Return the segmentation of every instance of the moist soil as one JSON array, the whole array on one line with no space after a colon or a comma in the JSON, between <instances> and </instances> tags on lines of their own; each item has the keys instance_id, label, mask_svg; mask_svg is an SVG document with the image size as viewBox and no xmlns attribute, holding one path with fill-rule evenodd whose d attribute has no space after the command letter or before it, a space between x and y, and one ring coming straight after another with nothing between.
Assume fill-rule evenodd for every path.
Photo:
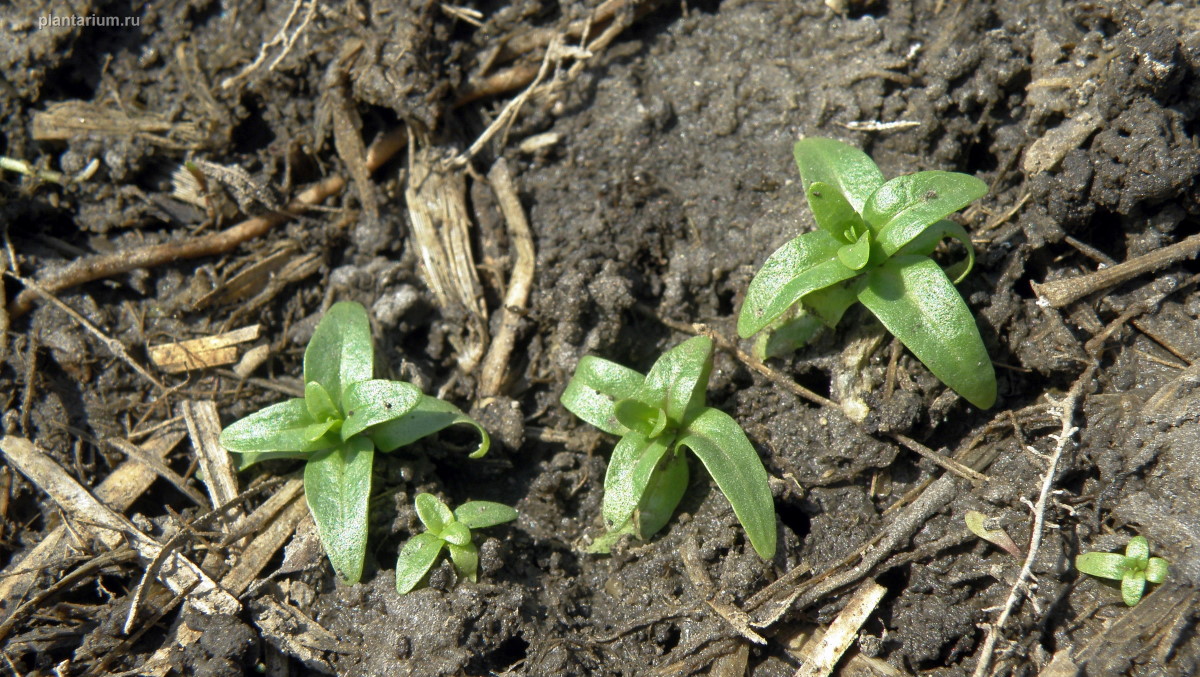
<instances>
[{"instance_id":1,"label":"moist soil","mask_svg":"<svg viewBox=\"0 0 1200 677\"><path fill-rule=\"evenodd\" d=\"M466 459L470 437L455 430L377 459L367 573L358 586L339 583L306 526L242 597L241 616L166 611L132 642L121 628L147 563L123 559L45 597L5 627L4 662L18 674L149 671L156 651L181 674L477 675L794 674L803 630L832 623L864 580L887 588L853 643L845 674L971 674L985 654L995 674L1189 675L1200 669L1195 626L1200 575L1200 347L1198 265L1181 255L1058 307L1039 301L1034 285L1161 253L1200 232L1200 11L1186 3L866 1L615 3L369 1L352 3L291 4L201 0L130 3L94 1L5 8L0 99L4 156L80 177L68 186L6 172L0 188L6 271L47 281L72 260L198 238L277 208L313 181L345 175L346 191L226 252L145 266L58 289L57 298L148 364L146 347L260 323L269 357L243 378L221 368L160 376L169 390L159 391L60 306L39 299L24 313L21 282L6 276L0 392L5 436L31 439L85 486L95 486L126 458L104 439L141 439L139 431L184 429L174 412L181 400L214 399L225 425L297 389L303 347L329 302L358 300L372 315L378 374L410 381L468 411L492 431L496 446L484 460ZM723 343L716 355L707 399L742 423L773 479L781 547L769 563L754 555L725 499L698 465L675 519L649 541L623 540L608 557L585 552L598 534L605 462L614 442L564 411L557 399L580 357L593 354L645 371L660 353L701 328L729 338L751 276L776 247L813 226L790 150L800 136L833 136L867 151L887 176L932 169L966 172L988 181L990 194L957 217L972 235L979 262L959 288L975 314L999 378L998 404L981 412L946 389L861 307L798 351L769 361L770 379ZM545 65L538 88L454 175L463 177L485 325L431 291L405 195L420 149L443 158L464 152ZM396 595L393 568L400 545L420 528L411 503L418 492L516 505L519 520L484 532L480 582L459 581L446 563L415 593ZM506 159L534 234L534 282L499 394L481 395L471 348L498 329L516 252L485 176L498 157ZM1 469L2 564L12 571L63 517L45 493L7 464ZM1131 610L1117 588L1073 569L1077 553L1120 550L1137 533L1172 564L1169 580ZM205 510L160 479L127 512L157 535ZM195 206L172 197L171 175L186 159L217 164L230 173ZM361 146L406 127L411 143L366 180ZM966 511L984 512L1018 544L1020 560L966 531ZM984 642L1010 597L1035 531L1041 534L1030 577L992 648ZM974 466L987 480L966 481L912 452L905 438ZM221 293L236 273L282 252L282 262L243 296ZM139 27L40 26L53 15L140 16ZM46 570L26 599L80 567L96 550ZM285 631L263 629L260 610L286 607L299 612ZM167 460L177 474L193 477L196 454L186 439ZM297 470L276 461L243 473L243 485ZM233 81L285 25L299 37L268 46L260 67ZM1057 449L1040 531L1033 510ZM841 404L817 405L785 386L791 382ZM212 535L181 545L198 562ZM180 626L202 631L198 642L176 643ZM752 596L794 571L761 605ZM6 617L23 599L4 599Z\"/></svg>"}]
</instances>

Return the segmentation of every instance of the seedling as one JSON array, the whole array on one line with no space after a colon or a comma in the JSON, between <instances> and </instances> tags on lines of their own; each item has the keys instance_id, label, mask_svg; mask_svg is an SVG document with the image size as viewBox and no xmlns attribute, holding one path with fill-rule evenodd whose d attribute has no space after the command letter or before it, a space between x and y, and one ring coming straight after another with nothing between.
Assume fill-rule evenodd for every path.
<instances>
[{"instance_id":1,"label":"seedling","mask_svg":"<svg viewBox=\"0 0 1200 677\"><path fill-rule=\"evenodd\" d=\"M806 195L819 229L791 240L770 256L749 286L738 323L738 333L745 339L767 328L779 328L790 319L786 314L798 302L802 313L813 313L824 325L834 328L850 305L860 301L943 382L977 407L990 408L996 399L995 373L972 314L954 286L974 265L974 251L964 227L945 218L987 193L986 183L961 173L928 170L885 181L876 164L865 153L836 140L815 138L800 140L793 149ZM967 259L945 271L929 257L946 236L960 241L967 251Z\"/></svg>"},{"instance_id":2,"label":"seedling","mask_svg":"<svg viewBox=\"0 0 1200 677\"><path fill-rule=\"evenodd\" d=\"M304 354L305 396L270 406L227 426L220 435L221 444L240 458L241 469L263 460L282 458L305 459L304 483L307 501L321 540L337 574L349 584L360 581L368 531L368 509L374 452L390 452L456 423L474 426L482 438L471 459L485 455L491 442L482 427L451 404L425 395L413 384L372 378L374 363L373 348L368 317L360 303L344 302L333 305L318 324Z\"/></svg>"},{"instance_id":3,"label":"seedling","mask_svg":"<svg viewBox=\"0 0 1200 677\"><path fill-rule=\"evenodd\" d=\"M987 515L976 511L968 511L965 515L965 524L974 535L1003 549L1015 558L1020 559L1022 554L1019 548L1003 528L995 524L994 520Z\"/></svg>"},{"instance_id":4,"label":"seedling","mask_svg":"<svg viewBox=\"0 0 1200 677\"><path fill-rule=\"evenodd\" d=\"M612 454L605 480L602 512L610 535L594 544L593 551L605 552L617 536L628 533L647 539L668 523L688 484L689 471L684 449L690 449L703 463L732 506L756 552L765 559L773 558L777 544L774 505L765 468L741 427L729 415L705 405L705 393L712 366L712 340L697 336L664 353L646 375L592 355L581 359L560 400L569 411L602 430L621 437Z\"/></svg>"},{"instance_id":5,"label":"seedling","mask_svg":"<svg viewBox=\"0 0 1200 677\"><path fill-rule=\"evenodd\" d=\"M479 554L472 540L471 530L498 525L516 519L518 511L506 505L485 501L472 501L464 503L452 512L442 500L428 493L416 495L415 506L419 518L428 530L414 536L405 543L399 555L396 570L396 587L398 593L405 594L415 588L435 564L444 546L449 552L451 561L459 576L477 581Z\"/></svg>"},{"instance_id":6,"label":"seedling","mask_svg":"<svg viewBox=\"0 0 1200 677\"><path fill-rule=\"evenodd\" d=\"M1168 574L1169 562L1161 557L1149 557L1149 544L1144 536L1135 536L1129 541L1124 555L1115 553L1089 552L1076 556L1076 568L1083 573L1102 578L1121 581L1122 598L1127 606L1135 606L1141 599L1147 582L1157 584L1164 582Z\"/></svg>"}]
</instances>

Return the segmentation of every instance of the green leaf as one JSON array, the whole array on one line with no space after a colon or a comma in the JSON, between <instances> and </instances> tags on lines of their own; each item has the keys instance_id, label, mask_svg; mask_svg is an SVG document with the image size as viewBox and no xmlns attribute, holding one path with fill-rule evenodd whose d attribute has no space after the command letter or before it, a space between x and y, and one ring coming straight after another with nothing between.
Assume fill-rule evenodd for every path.
<instances>
[{"instance_id":1,"label":"green leaf","mask_svg":"<svg viewBox=\"0 0 1200 677\"><path fill-rule=\"evenodd\" d=\"M812 184L819 182L833 186L857 212L862 213L865 204L872 193L884 183L884 178L874 161L862 151L842 142L824 138L806 138L797 142L794 147L794 155L806 192Z\"/></svg>"},{"instance_id":2,"label":"green leaf","mask_svg":"<svg viewBox=\"0 0 1200 677\"><path fill-rule=\"evenodd\" d=\"M610 361L592 356L584 356L580 360L574 373L559 400L566 409L581 419L610 434L622 435L627 431L616 418L615 409L616 401L635 397L645 379L642 374Z\"/></svg>"},{"instance_id":3,"label":"green leaf","mask_svg":"<svg viewBox=\"0 0 1200 677\"><path fill-rule=\"evenodd\" d=\"M308 412L304 399L295 398L269 406L231 424L221 432L219 440L223 447L232 452L309 452L330 448L338 443L336 436L323 437L315 440L311 439L309 426L316 423Z\"/></svg>"},{"instance_id":4,"label":"green leaf","mask_svg":"<svg viewBox=\"0 0 1200 677\"><path fill-rule=\"evenodd\" d=\"M1003 528L988 528L990 517L982 513L972 510L965 513L965 522L968 528L974 535L1003 549L1015 558L1020 559L1022 554L1019 548Z\"/></svg>"},{"instance_id":5,"label":"green leaf","mask_svg":"<svg viewBox=\"0 0 1200 677\"><path fill-rule=\"evenodd\" d=\"M764 559L773 559L776 549L776 529L774 504L768 481L768 476L759 456L741 428L732 417L714 408L704 408L701 413L690 421L680 433L677 444L687 447L699 458L730 503L756 552Z\"/></svg>"},{"instance_id":6,"label":"green leaf","mask_svg":"<svg viewBox=\"0 0 1200 677\"><path fill-rule=\"evenodd\" d=\"M871 241L869 232L862 232L855 242L843 246L838 250L837 255L840 262L848 268L858 271L864 268L867 264L869 260L871 249Z\"/></svg>"},{"instance_id":7,"label":"green leaf","mask_svg":"<svg viewBox=\"0 0 1200 677\"><path fill-rule=\"evenodd\" d=\"M304 380L306 384L314 381L320 384L334 400L335 404L341 403L344 389L350 384L371 379L373 374L373 347L368 316L362 305L354 302L340 302L331 306L319 323L305 351L304 360Z\"/></svg>"},{"instance_id":8,"label":"green leaf","mask_svg":"<svg viewBox=\"0 0 1200 677\"><path fill-rule=\"evenodd\" d=\"M1166 580L1169 572L1169 562L1163 558L1157 557L1151 557L1148 561L1145 571L1146 580L1151 583L1160 584Z\"/></svg>"},{"instance_id":9,"label":"green leaf","mask_svg":"<svg viewBox=\"0 0 1200 677\"><path fill-rule=\"evenodd\" d=\"M1080 572L1105 579L1119 580L1123 578L1126 572L1125 557L1117 553L1089 552L1076 556L1075 566Z\"/></svg>"},{"instance_id":10,"label":"green leaf","mask_svg":"<svg viewBox=\"0 0 1200 677\"><path fill-rule=\"evenodd\" d=\"M402 595L408 593L417 586L433 566L446 542L431 532L426 532L414 536L405 543L398 557L396 568L396 591Z\"/></svg>"},{"instance_id":11,"label":"green leaf","mask_svg":"<svg viewBox=\"0 0 1200 677\"><path fill-rule=\"evenodd\" d=\"M987 185L978 178L964 174L940 171L927 171L897 177L889 181L872 194L863 211L863 217L877 234L880 247L884 255L890 257L932 225L969 204L987 193Z\"/></svg>"},{"instance_id":12,"label":"green leaf","mask_svg":"<svg viewBox=\"0 0 1200 677\"><path fill-rule=\"evenodd\" d=\"M637 534L643 539L647 539L662 529L670 520L688 486L689 474L686 455L674 451L668 456L667 461L656 469L648 483L634 516L637 526Z\"/></svg>"},{"instance_id":13,"label":"green leaf","mask_svg":"<svg viewBox=\"0 0 1200 677\"><path fill-rule=\"evenodd\" d=\"M706 336L696 336L663 353L651 368L636 398L646 404L664 410L668 420L675 425L682 423L691 411L704 405L707 383L712 367L712 340Z\"/></svg>"},{"instance_id":14,"label":"green leaf","mask_svg":"<svg viewBox=\"0 0 1200 677\"><path fill-rule=\"evenodd\" d=\"M418 517L430 532L444 538L444 532L447 526L455 521L455 515L441 499L429 493L420 493L415 497L414 504Z\"/></svg>"},{"instance_id":15,"label":"green leaf","mask_svg":"<svg viewBox=\"0 0 1200 677\"><path fill-rule=\"evenodd\" d=\"M1126 566L1133 568L1144 569L1148 561L1150 552L1148 540L1143 536L1135 536L1128 542L1125 555L1128 561Z\"/></svg>"},{"instance_id":16,"label":"green leaf","mask_svg":"<svg viewBox=\"0 0 1200 677\"><path fill-rule=\"evenodd\" d=\"M231 452L237 461L237 467L238 471L242 471L259 462L274 460L306 460L314 452L249 452L243 453L235 452Z\"/></svg>"},{"instance_id":17,"label":"green leaf","mask_svg":"<svg viewBox=\"0 0 1200 677\"><path fill-rule=\"evenodd\" d=\"M479 445L469 458L480 458L486 454L490 446L490 438L484 429L475 421L461 412L457 407L445 401L422 394L416 405L400 418L382 423L366 430L366 435L374 442L377 449L383 452L389 452L455 424L465 424L474 427L480 435L481 440Z\"/></svg>"},{"instance_id":18,"label":"green leaf","mask_svg":"<svg viewBox=\"0 0 1200 677\"><path fill-rule=\"evenodd\" d=\"M848 309L858 302L858 292L866 282L862 275L857 278L812 292L803 297L802 301L804 306L826 326L832 328L837 326Z\"/></svg>"},{"instance_id":19,"label":"green leaf","mask_svg":"<svg viewBox=\"0 0 1200 677\"><path fill-rule=\"evenodd\" d=\"M369 440L357 438L349 441L342 447L313 455L306 465L304 475L306 498L321 540L336 572L346 583L357 583L361 577L366 548L372 467L374 451Z\"/></svg>"},{"instance_id":20,"label":"green leaf","mask_svg":"<svg viewBox=\"0 0 1200 677\"><path fill-rule=\"evenodd\" d=\"M815 313L803 312L794 318L784 322L777 322L765 332L758 335L754 345L754 356L761 361L791 353L808 344L822 325L822 321ZM850 295L851 304L857 302L856 296ZM811 296L822 292L814 292Z\"/></svg>"},{"instance_id":21,"label":"green leaf","mask_svg":"<svg viewBox=\"0 0 1200 677\"><path fill-rule=\"evenodd\" d=\"M1128 571L1122 580L1121 587L1123 602L1130 607L1136 606L1142 597L1144 592L1146 581L1145 571Z\"/></svg>"},{"instance_id":22,"label":"green leaf","mask_svg":"<svg viewBox=\"0 0 1200 677\"><path fill-rule=\"evenodd\" d=\"M996 398L996 383L994 370L974 319L965 303L942 269L931 259L921 256L896 256L867 273L867 283L857 297L868 309L944 383L977 407L985 409L993 405Z\"/></svg>"},{"instance_id":23,"label":"green leaf","mask_svg":"<svg viewBox=\"0 0 1200 677\"><path fill-rule=\"evenodd\" d=\"M341 437L346 440L370 427L400 418L413 409L424 395L414 384L385 380L368 380L350 384L344 389L343 404L345 411L345 422L341 429Z\"/></svg>"},{"instance_id":24,"label":"green leaf","mask_svg":"<svg viewBox=\"0 0 1200 677\"><path fill-rule=\"evenodd\" d=\"M663 409L648 405L636 399L631 398L618 401L614 409L618 421L627 429L636 432L649 439L655 438L662 434L666 428L669 421L666 413Z\"/></svg>"},{"instance_id":25,"label":"green leaf","mask_svg":"<svg viewBox=\"0 0 1200 677\"><path fill-rule=\"evenodd\" d=\"M305 384L305 405L313 421L322 422L331 419L341 419L342 415L331 396L319 382L311 381Z\"/></svg>"},{"instance_id":26,"label":"green leaf","mask_svg":"<svg viewBox=\"0 0 1200 677\"><path fill-rule=\"evenodd\" d=\"M635 432L630 432L617 443L611 456L605 480L602 513L608 526L620 525L630 518L639 505L659 461L666 452L672 440L661 437L650 440Z\"/></svg>"},{"instance_id":27,"label":"green leaf","mask_svg":"<svg viewBox=\"0 0 1200 677\"><path fill-rule=\"evenodd\" d=\"M307 426L305 433L307 439L311 442L315 442L325 437L327 433L336 432L335 428L339 428L342 422L340 419L329 419L322 422L314 423Z\"/></svg>"},{"instance_id":28,"label":"green leaf","mask_svg":"<svg viewBox=\"0 0 1200 677\"><path fill-rule=\"evenodd\" d=\"M467 501L454 510L456 520L471 529L485 528L515 520L518 516L517 510L504 504L486 501Z\"/></svg>"},{"instance_id":29,"label":"green leaf","mask_svg":"<svg viewBox=\"0 0 1200 677\"><path fill-rule=\"evenodd\" d=\"M738 333L743 338L750 337L784 314L788 309L806 295L856 276L859 272L845 266L836 257L842 243L824 231L814 231L801 235L785 244L769 257L749 285L738 321Z\"/></svg>"},{"instance_id":30,"label":"green leaf","mask_svg":"<svg viewBox=\"0 0 1200 677\"><path fill-rule=\"evenodd\" d=\"M450 522L446 527L441 537L450 545L463 546L471 543L471 533L469 528L465 525L459 522Z\"/></svg>"},{"instance_id":31,"label":"green leaf","mask_svg":"<svg viewBox=\"0 0 1200 677\"><path fill-rule=\"evenodd\" d=\"M975 252L969 235L961 225L953 221L947 220L941 220L931 226L903 247L897 254L904 255L912 254L928 256L932 254L943 239L949 237L958 240L964 247L967 253L967 259L945 269L955 284L961 282L973 267L975 260Z\"/></svg>"},{"instance_id":32,"label":"green leaf","mask_svg":"<svg viewBox=\"0 0 1200 677\"><path fill-rule=\"evenodd\" d=\"M447 543L452 562L459 575L473 582L477 582L479 559L478 549L472 542L464 545L456 545L452 543Z\"/></svg>"},{"instance_id":33,"label":"green leaf","mask_svg":"<svg viewBox=\"0 0 1200 677\"><path fill-rule=\"evenodd\" d=\"M830 184L818 181L806 185L805 189L809 204L818 226L843 243L849 244L853 241L843 235L847 231L861 233L867 230L865 223L839 190Z\"/></svg>"}]
</instances>

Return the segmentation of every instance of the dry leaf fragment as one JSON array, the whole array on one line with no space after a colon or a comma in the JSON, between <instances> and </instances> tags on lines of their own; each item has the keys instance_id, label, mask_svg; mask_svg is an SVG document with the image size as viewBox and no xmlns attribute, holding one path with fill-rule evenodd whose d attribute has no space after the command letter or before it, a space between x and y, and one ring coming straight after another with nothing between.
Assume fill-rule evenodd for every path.
<instances>
[{"instance_id":1,"label":"dry leaf fragment","mask_svg":"<svg viewBox=\"0 0 1200 677\"><path fill-rule=\"evenodd\" d=\"M261 325L256 324L250 326L224 333L180 342L157 345L149 348L150 359L159 369L168 373L176 373L230 364L238 362L238 344L256 340L261 332Z\"/></svg>"}]
</instances>

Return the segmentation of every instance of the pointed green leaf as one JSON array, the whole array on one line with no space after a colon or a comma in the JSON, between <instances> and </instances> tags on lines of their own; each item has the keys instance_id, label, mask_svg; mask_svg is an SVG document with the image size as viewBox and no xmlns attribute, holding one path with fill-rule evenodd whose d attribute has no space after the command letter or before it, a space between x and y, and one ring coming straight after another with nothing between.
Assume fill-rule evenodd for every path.
<instances>
[{"instance_id":1,"label":"pointed green leaf","mask_svg":"<svg viewBox=\"0 0 1200 677\"><path fill-rule=\"evenodd\" d=\"M458 545L451 543L447 543L452 562L456 570L460 576L468 579L472 582L477 582L479 559L478 549L473 543L469 542L463 545Z\"/></svg>"},{"instance_id":2,"label":"pointed green leaf","mask_svg":"<svg viewBox=\"0 0 1200 677\"><path fill-rule=\"evenodd\" d=\"M1148 561L1145 571L1146 580L1151 583L1160 584L1166 580L1169 572L1169 562L1163 558L1157 557L1151 557Z\"/></svg>"},{"instance_id":3,"label":"pointed green leaf","mask_svg":"<svg viewBox=\"0 0 1200 677\"><path fill-rule=\"evenodd\" d=\"M308 412L314 421L322 422L332 418L343 418L341 413L330 395L321 384L315 381L311 381L305 384L305 395L304 399Z\"/></svg>"},{"instance_id":4,"label":"pointed green leaf","mask_svg":"<svg viewBox=\"0 0 1200 677\"><path fill-rule=\"evenodd\" d=\"M517 510L504 504L486 501L467 501L454 510L456 520L471 529L484 528L515 520L518 516Z\"/></svg>"},{"instance_id":5,"label":"pointed green leaf","mask_svg":"<svg viewBox=\"0 0 1200 677\"><path fill-rule=\"evenodd\" d=\"M361 577L367 541L368 511L374 450L369 440L356 437L342 447L313 455L306 464L304 478L306 498L321 540L337 574L348 583L357 583Z\"/></svg>"},{"instance_id":6,"label":"pointed green leaf","mask_svg":"<svg viewBox=\"0 0 1200 677\"><path fill-rule=\"evenodd\" d=\"M637 532L641 539L647 539L662 529L670 520L688 486L689 474L686 455L678 452L672 452L664 463L655 470L647 486L634 516L638 527Z\"/></svg>"},{"instance_id":7,"label":"pointed green leaf","mask_svg":"<svg viewBox=\"0 0 1200 677\"><path fill-rule=\"evenodd\" d=\"M861 213L870 195L880 186L884 184L884 178L874 161L862 151L842 142L824 138L806 138L797 142L794 147L794 156L806 190L813 184L819 182L831 185L840 193L855 211Z\"/></svg>"},{"instance_id":8,"label":"pointed green leaf","mask_svg":"<svg viewBox=\"0 0 1200 677\"><path fill-rule=\"evenodd\" d=\"M836 257L842 243L824 231L814 231L801 235L785 244L769 257L749 285L738 320L738 333L743 338L749 338L785 313L788 309L806 295L856 276L858 272L843 265Z\"/></svg>"},{"instance_id":9,"label":"pointed green leaf","mask_svg":"<svg viewBox=\"0 0 1200 677\"><path fill-rule=\"evenodd\" d=\"M756 451L737 422L725 413L713 408L705 408L699 415L692 419L680 433L677 444L687 447L699 458L730 503L756 552L765 559L773 559L776 548L776 529L774 504L766 471Z\"/></svg>"},{"instance_id":10,"label":"pointed green leaf","mask_svg":"<svg viewBox=\"0 0 1200 677\"><path fill-rule=\"evenodd\" d=\"M259 462L274 460L303 460L308 458L313 452L249 452L243 453L235 452L231 452L235 458L237 465L237 470L240 472Z\"/></svg>"},{"instance_id":11,"label":"pointed green leaf","mask_svg":"<svg viewBox=\"0 0 1200 677\"><path fill-rule=\"evenodd\" d=\"M824 323L814 312L803 312L786 322L776 322L766 331L758 334L755 340L753 351L754 356L761 361L789 354L807 345ZM850 295L850 303L856 303L857 299L855 295ZM814 292L810 297L821 292Z\"/></svg>"},{"instance_id":12,"label":"pointed green leaf","mask_svg":"<svg viewBox=\"0 0 1200 677\"><path fill-rule=\"evenodd\" d=\"M1143 536L1134 536L1128 543L1126 549L1127 566L1143 569L1148 561L1150 552L1148 540Z\"/></svg>"},{"instance_id":13,"label":"pointed green leaf","mask_svg":"<svg viewBox=\"0 0 1200 677\"><path fill-rule=\"evenodd\" d=\"M845 313L850 307L858 302L858 292L866 284L865 276L860 277L812 292L804 296L802 302L804 307L819 319L821 323L830 328L837 327Z\"/></svg>"},{"instance_id":14,"label":"pointed green leaf","mask_svg":"<svg viewBox=\"0 0 1200 677\"><path fill-rule=\"evenodd\" d=\"M338 443L336 436L311 439L309 426L315 423L309 413L304 400L297 398L269 406L229 425L220 434L220 442L227 450L235 452L308 452L329 448Z\"/></svg>"},{"instance_id":15,"label":"pointed green leaf","mask_svg":"<svg viewBox=\"0 0 1200 677\"><path fill-rule=\"evenodd\" d=\"M643 496L658 462L667 451L671 440L661 437L651 441L635 432L630 432L617 443L611 456L605 480L602 512L608 526L620 525L632 516Z\"/></svg>"},{"instance_id":16,"label":"pointed green leaf","mask_svg":"<svg viewBox=\"0 0 1200 677\"><path fill-rule=\"evenodd\" d=\"M646 404L664 410L670 424L679 425L691 411L704 405L707 385L712 365L712 340L706 336L696 336L663 353L647 374L645 381L636 398Z\"/></svg>"},{"instance_id":17,"label":"pointed green leaf","mask_svg":"<svg viewBox=\"0 0 1200 677\"><path fill-rule=\"evenodd\" d=\"M648 405L636 399L619 400L615 405L614 410L617 420L627 429L636 432L649 439L655 438L664 432L669 421L666 413L663 409Z\"/></svg>"},{"instance_id":18,"label":"pointed green leaf","mask_svg":"<svg viewBox=\"0 0 1200 677\"><path fill-rule=\"evenodd\" d=\"M345 422L341 429L341 435L344 440L372 426L398 419L412 410L423 397L423 393L415 385L403 382L384 380L367 380L347 385L344 394Z\"/></svg>"},{"instance_id":19,"label":"pointed green leaf","mask_svg":"<svg viewBox=\"0 0 1200 677\"><path fill-rule=\"evenodd\" d=\"M615 414L615 401L634 397L645 380L642 374L610 361L595 356L584 356L580 360L574 373L559 400L566 409L588 423L611 434L622 435L627 431L618 421Z\"/></svg>"},{"instance_id":20,"label":"pointed green leaf","mask_svg":"<svg viewBox=\"0 0 1200 677\"><path fill-rule=\"evenodd\" d=\"M441 499L429 493L419 493L414 500L414 504L418 517L430 532L444 538L444 532L447 525L455 521L455 515Z\"/></svg>"},{"instance_id":21,"label":"pointed green leaf","mask_svg":"<svg viewBox=\"0 0 1200 677\"><path fill-rule=\"evenodd\" d=\"M463 546L471 543L471 533L469 528L464 524L455 521L448 524L441 535L447 543L452 545Z\"/></svg>"},{"instance_id":22,"label":"pointed green leaf","mask_svg":"<svg viewBox=\"0 0 1200 677\"><path fill-rule=\"evenodd\" d=\"M475 421L461 412L457 407L445 401L422 394L416 405L400 418L381 423L366 430L366 435L372 440L379 451L389 452L455 424L465 424L474 427L480 435L481 440L479 445L469 458L480 458L486 454L490 446L490 438L484 429Z\"/></svg>"},{"instance_id":23,"label":"pointed green leaf","mask_svg":"<svg viewBox=\"0 0 1200 677\"><path fill-rule=\"evenodd\" d=\"M337 431L333 429L340 427L342 421L338 419L330 419L322 422L313 423L306 427L305 432L306 438L311 442L315 442L321 440L328 433Z\"/></svg>"},{"instance_id":24,"label":"pointed green leaf","mask_svg":"<svg viewBox=\"0 0 1200 677\"><path fill-rule=\"evenodd\" d=\"M1122 592L1122 597L1125 604L1130 607L1136 606L1142 597L1144 592L1146 581L1145 571L1128 571L1122 580L1121 588Z\"/></svg>"},{"instance_id":25,"label":"pointed green leaf","mask_svg":"<svg viewBox=\"0 0 1200 677\"><path fill-rule=\"evenodd\" d=\"M838 250L837 255L840 262L848 268L858 271L865 267L869 260L871 248L870 232L863 232L855 242L843 246Z\"/></svg>"},{"instance_id":26,"label":"pointed green leaf","mask_svg":"<svg viewBox=\"0 0 1200 677\"><path fill-rule=\"evenodd\" d=\"M331 306L319 323L305 351L304 360L304 380L306 384L314 381L321 384L337 405L341 403L344 389L350 384L371 379L373 374L373 347L368 316L362 305L354 302L340 302Z\"/></svg>"},{"instance_id":27,"label":"pointed green leaf","mask_svg":"<svg viewBox=\"0 0 1200 677\"><path fill-rule=\"evenodd\" d=\"M418 585L435 563L445 542L437 536L429 532L425 532L414 536L407 541L400 552L396 567L396 588L398 593L402 595L408 593Z\"/></svg>"},{"instance_id":28,"label":"pointed green leaf","mask_svg":"<svg viewBox=\"0 0 1200 677\"><path fill-rule=\"evenodd\" d=\"M844 236L845 231L861 233L867 230L865 223L860 216L837 188L824 182L819 181L804 185L806 194L817 225L843 243L849 244L854 241Z\"/></svg>"},{"instance_id":29,"label":"pointed green leaf","mask_svg":"<svg viewBox=\"0 0 1200 677\"><path fill-rule=\"evenodd\" d=\"M897 177L889 181L872 194L863 211L864 219L878 235L877 240L884 255L890 257L936 222L961 209L987 193L987 184L977 178L966 174L940 171L929 171Z\"/></svg>"},{"instance_id":30,"label":"pointed green leaf","mask_svg":"<svg viewBox=\"0 0 1200 677\"><path fill-rule=\"evenodd\" d=\"M942 269L929 258L921 256L896 256L867 273L867 283L857 297L883 324L896 337L944 383L980 409L989 408L996 400L996 383L994 370L974 319L965 303Z\"/></svg>"},{"instance_id":31,"label":"pointed green leaf","mask_svg":"<svg viewBox=\"0 0 1200 677\"><path fill-rule=\"evenodd\" d=\"M941 220L934 224L904 246L897 254L902 255L931 255L944 238L949 237L957 240L965 247L967 254L967 259L947 268L947 274L956 285L968 274L973 267L975 260L975 252L969 235L961 225L953 221L947 220Z\"/></svg>"},{"instance_id":32,"label":"pointed green leaf","mask_svg":"<svg viewBox=\"0 0 1200 677\"><path fill-rule=\"evenodd\" d=\"M1089 552L1077 556L1075 563L1076 569L1083 573L1097 577L1115 580L1119 580L1124 577L1126 570L1124 556L1116 553Z\"/></svg>"}]
</instances>

